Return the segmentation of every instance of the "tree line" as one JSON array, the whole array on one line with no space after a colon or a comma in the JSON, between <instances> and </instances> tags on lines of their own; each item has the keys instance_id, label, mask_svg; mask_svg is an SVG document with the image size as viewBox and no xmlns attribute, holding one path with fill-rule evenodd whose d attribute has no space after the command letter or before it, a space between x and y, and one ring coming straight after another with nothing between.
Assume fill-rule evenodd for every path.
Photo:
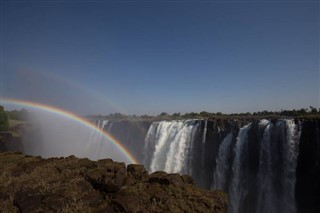
<instances>
[{"instance_id":1,"label":"tree line","mask_svg":"<svg viewBox=\"0 0 320 213\"><path fill-rule=\"evenodd\" d=\"M145 119L187 119L205 118L228 117L296 117L311 116L320 117L320 108L318 109L312 106L308 107L310 108L305 108L289 110L285 110L281 109L281 111L269 111L265 110L251 113L252 112L240 113L231 113L227 114L220 112L209 112L205 111L197 112L190 112L184 113L177 112L170 114L166 112L162 112L159 114L154 116L150 115L128 115L120 113L113 113L104 116L100 115L96 117L104 117L108 119L128 119L132 118Z\"/></svg>"},{"instance_id":2,"label":"tree line","mask_svg":"<svg viewBox=\"0 0 320 213\"><path fill-rule=\"evenodd\" d=\"M87 117L96 118L117 119L191 119L212 118L216 118L231 117L235 118L254 117L284 117L307 118L320 118L320 108L318 109L312 106L308 107L310 108L305 108L289 110L273 111L267 111L267 110L255 112L237 113L225 114L221 112L212 112L202 111L198 113L196 112L190 112L182 114L183 113L178 112L170 114L166 112L163 112L155 116L149 115L127 115L120 113L112 113L108 115L103 115L89 116ZM5 111L3 106L0 106L0 131L7 131L9 127L9 120L28 121L28 112L26 109L7 111Z\"/></svg>"},{"instance_id":3,"label":"tree line","mask_svg":"<svg viewBox=\"0 0 320 213\"><path fill-rule=\"evenodd\" d=\"M5 110L3 106L0 106L0 131L7 131L9 128L9 120L16 120L23 121L27 121L28 117L28 111L25 109L18 110L6 111Z\"/></svg>"}]
</instances>

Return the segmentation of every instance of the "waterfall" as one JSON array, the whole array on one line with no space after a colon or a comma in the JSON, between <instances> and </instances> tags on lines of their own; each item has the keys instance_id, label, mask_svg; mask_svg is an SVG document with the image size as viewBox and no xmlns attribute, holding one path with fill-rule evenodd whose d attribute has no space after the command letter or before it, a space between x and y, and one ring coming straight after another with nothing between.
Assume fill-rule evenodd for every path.
<instances>
[{"instance_id":1,"label":"waterfall","mask_svg":"<svg viewBox=\"0 0 320 213\"><path fill-rule=\"evenodd\" d=\"M102 153L101 154L101 149L103 145L103 136L97 131L93 129L91 132L88 145L89 155L92 156L93 159L99 159ZM97 120L95 123L96 127L100 129L100 130L104 130L103 129L106 124L107 126L108 120Z\"/></svg>"},{"instance_id":2,"label":"waterfall","mask_svg":"<svg viewBox=\"0 0 320 213\"><path fill-rule=\"evenodd\" d=\"M151 157L151 161L148 169L152 172L154 171L163 170L167 172L173 172L188 173L188 161L190 149L192 142L192 134L195 128L197 128L196 121L192 120L188 120L184 121L168 121L154 122L150 128L146 137L145 144L145 154L151 149L155 150L154 151Z\"/></svg>"},{"instance_id":3,"label":"waterfall","mask_svg":"<svg viewBox=\"0 0 320 213\"><path fill-rule=\"evenodd\" d=\"M299 144L302 124L289 119L283 119L272 121L263 119L238 128L237 121L232 121L226 125L228 121L220 126L212 125L209 120L161 121L152 123L145 138L144 149L145 165L151 173L160 170L168 172L177 172L192 175L196 183L214 189L224 190L229 195L229 213L252 212L259 213L296 212L295 196L296 174L297 160L299 152ZM225 135L224 139L216 136Z\"/></svg>"},{"instance_id":4,"label":"waterfall","mask_svg":"<svg viewBox=\"0 0 320 213\"><path fill-rule=\"evenodd\" d=\"M105 125L107 125L108 121L109 120L98 120L97 125L97 127L101 130L103 130Z\"/></svg>"},{"instance_id":5,"label":"waterfall","mask_svg":"<svg viewBox=\"0 0 320 213\"><path fill-rule=\"evenodd\" d=\"M193 174L192 171L193 173L192 167L193 157L195 153L193 153L194 144L196 141L196 137L199 126L199 122L196 122L195 126L192 130L191 135L191 143L189 147L189 151L188 151L190 156L189 156L187 164L187 170L188 170L187 174L191 175Z\"/></svg>"},{"instance_id":6,"label":"waterfall","mask_svg":"<svg viewBox=\"0 0 320 213\"><path fill-rule=\"evenodd\" d=\"M278 120L275 127L279 134L275 134L272 130L274 126L270 121L265 127L263 138L261 142L258 181L258 197L257 212L272 212L279 212L292 213L296 212L295 199L296 168L297 166L298 148L300 137L299 124L295 124L294 120ZM272 135L275 141L281 142L276 146L277 150L271 148L274 146L272 141ZM271 152L273 151L277 151L277 155Z\"/></svg>"},{"instance_id":7,"label":"waterfall","mask_svg":"<svg viewBox=\"0 0 320 213\"><path fill-rule=\"evenodd\" d=\"M218 157L217 155L216 164L216 169L214 173L214 177L213 184L212 188L215 189L225 190L226 189L225 184L226 184L228 165L229 167L228 159L230 156L230 152L231 154L230 148L232 141L232 132L230 132L223 140L219 148Z\"/></svg>"},{"instance_id":8,"label":"waterfall","mask_svg":"<svg viewBox=\"0 0 320 213\"><path fill-rule=\"evenodd\" d=\"M109 126L108 125L106 130L109 134L110 133L114 124L112 121Z\"/></svg>"},{"instance_id":9,"label":"waterfall","mask_svg":"<svg viewBox=\"0 0 320 213\"><path fill-rule=\"evenodd\" d=\"M285 146L283 151L285 156L284 161L284 181L283 179L284 187L284 202L288 204L288 205L283 206L285 207L283 211L284 212L296 212L295 199L294 194L296 179L296 175L295 173L297 165L298 149L299 141L300 137L300 133L298 130L299 126L295 124L294 120L285 120L286 128L286 140Z\"/></svg>"},{"instance_id":10,"label":"waterfall","mask_svg":"<svg viewBox=\"0 0 320 213\"><path fill-rule=\"evenodd\" d=\"M205 174L205 150L206 142L207 126L208 120L205 120L204 123L204 127L202 139L202 145L201 150L202 148L201 153L202 151L201 156L201 175L204 176Z\"/></svg>"},{"instance_id":11,"label":"waterfall","mask_svg":"<svg viewBox=\"0 0 320 213\"><path fill-rule=\"evenodd\" d=\"M149 168L152 158L153 154L155 150L155 145L157 129L159 125L159 122L153 122L150 127L145 138L144 151L143 150L144 158L144 165L148 166Z\"/></svg>"},{"instance_id":12,"label":"waterfall","mask_svg":"<svg viewBox=\"0 0 320 213\"><path fill-rule=\"evenodd\" d=\"M205 120L205 122L203 134L202 144L205 144L206 141L207 127L208 120Z\"/></svg>"},{"instance_id":13,"label":"waterfall","mask_svg":"<svg viewBox=\"0 0 320 213\"><path fill-rule=\"evenodd\" d=\"M176 132L178 133L174 138L174 139L171 143L164 170L170 172L175 172L186 173L186 161L189 156L189 146L190 148L192 142L191 140L192 138L190 133L191 133L194 127L194 125L190 123L185 123L180 131Z\"/></svg>"},{"instance_id":14,"label":"waterfall","mask_svg":"<svg viewBox=\"0 0 320 213\"><path fill-rule=\"evenodd\" d=\"M276 194L274 190L274 186L272 185L273 177L273 172L271 162L271 137L273 125L270 121L262 120L259 124L261 126L265 126L265 128L262 141L261 142L258 177L258 195L257 212L262 213L276 213L277 211L275 208L275 202Z\"/></svg>"},{"instance_id":15,"label":"waterfall","mask_svg":"<svg viewBox=\"0 0 320 213\"><path fill-rule=\"evenodd\" d=\"M243 174L243 172L242 168L244 163L245 153L245 146L247 142L247 133L250 128L251 124L249 124L245 126L241 128L240 127L238 138L237 136L237 141L235 145L234 151L235 155L232 166L232 170L233 174L229 191L230 193L230 206L231 212L235 212L239 210L241 199L245 196L246 192L242 184L245 174Z\"/></svg>"}]
</instances>

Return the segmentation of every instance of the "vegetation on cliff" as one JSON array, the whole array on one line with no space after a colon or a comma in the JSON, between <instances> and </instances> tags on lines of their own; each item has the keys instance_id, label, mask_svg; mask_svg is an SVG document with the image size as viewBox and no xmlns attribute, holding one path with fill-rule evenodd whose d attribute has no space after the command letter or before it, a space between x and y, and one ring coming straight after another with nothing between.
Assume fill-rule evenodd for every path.
<instances>
[{"instance_id":1,"label":"vegetation on cliff","mask_svg":"<svg viewBox=\"0 0 320 213\"><path fill-rule=\"evenodd\" d=\"M183 114L178 112L171 114L163 112L156 116L146 115L139 115L141 116L133 115L127 115L119 113L112 113L108 115L90 115L86 117L93 119L126 119L149 120L153 121L158 120L169 120L192 119L263 119L261 118L270 119L276 119L289 117L297 119L320 119L320 109L310 106L309 108L305 108L289 110L273 111L269 111L265 110L251 113L252 112L240 113L235 113L225 114L221 112L212 112L202 111L198 113L196 112L190 112Z\"/></svg>"},{"instance_id":2,"label":"vegetation on cliff","mask_svg":"<svg viewBox=\"0 0 320 213\"><path fill-rule=\"evenodd\" d=\"M28 111L24 109L21 110L5 111L3 106L0 106L0 151L13 150L17 150L22 151L21 139L21 135L25 132L27 128L30 124L27 120Z\"/></svg>"},{"instance_id":3,"label":"vegetation on cliff","mask_svg":"<svg viewBox=\"0 0 320 213\"><path fill-rule=\"evenodd\" d=\"M152 115L130 115L119 113L111 113L107 115L89 115L85 117L92 119L99 119L120 120L124 119L137 120L148 120L152 121L161 120L168 120L191 119L259 119L263 118L268 119L277 119L285 117L289 117L297 119L320 119L320 110L310 105L309 108L305 108L289 110L281 109L281 111L269 111L265 110L251 113L252 112L240 113L231 113L227 114L220 112L209 112L205 111L197 112L188 112L184 114L178 112L170 114L166 112L163 112L156 116ZM12 123L27 122L30 113L25 109L8 111L4 111L4 107L0 106L0 130L5 131L5 129L9 127L8 120ZM4 130L1 130L2 127Z\"/></svg>"},{"instance_id":4,"label":"vegetation on cliff","mask_svg":"<svg viewBox=\"0 0 320 213\"><path fill-rule=\"evenodd\" d=\"M65 158L55 158L43 159L39 157L26 156L19 153L0 153L0 212L111 212L206 212L227 213L227 199L226 194L220 191L210 191L198 188L193 184L193 180L189 176L176 174L168 174L164 172L156 172L149 175L142 165L129 165L127 166L123 163L115 162L110 159L105 159L97 161L91 161L87 159L80 159L73 156Z\"/></svg>"},{"instance_id":5,"label":"vegetation on cliff","mask_svg":"<svg viewBox=\"0 0 320 213\"><path fill-rule=\"evenodd\" d=\"M6 111L6 113L7 115L10 120L25 121L29 120L28 119L29 112L25 109L20 109L22 110L18 110Z\"/></svg>"},{"instance_id":6,"label":"vegetation on cliff","mask_svg":"<svg viewBox=\"0 0 320 213\"><path fill-rule=\"evenodd\" d=\"M4 110L4 107L2 106L0 106L0 131L7 131L9 127L9 120L7 114Z\"/></svg>"}]
</instances>

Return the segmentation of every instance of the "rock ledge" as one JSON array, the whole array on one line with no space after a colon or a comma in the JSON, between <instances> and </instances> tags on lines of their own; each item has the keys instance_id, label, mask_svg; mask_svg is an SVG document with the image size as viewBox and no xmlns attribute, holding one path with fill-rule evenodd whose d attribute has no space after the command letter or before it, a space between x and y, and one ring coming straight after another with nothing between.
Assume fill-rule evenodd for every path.
<instances>
[{"instance_id":1,"label":"rock ledge","mask_svg":"<svg viewBox=\"0 0 320 213\"><path fill-rule=\"evenodd\" d=\"M191 177L185 175L173 174L168 174L164 172L157 172L149 174L142 165L138 165L132 164L127 166L123 163L115 162L110 159L105 159L97 161L92 161L88 159L81 159L71 156L64 158L53 158L45 159L38 157L26 156L20 153L11 153L5 152L0 154L0 212L114 212L204 212L227 213L227 198L226 194L220 191L210 191L198 188L194 185Z\"/></svg>"}]
</instances>

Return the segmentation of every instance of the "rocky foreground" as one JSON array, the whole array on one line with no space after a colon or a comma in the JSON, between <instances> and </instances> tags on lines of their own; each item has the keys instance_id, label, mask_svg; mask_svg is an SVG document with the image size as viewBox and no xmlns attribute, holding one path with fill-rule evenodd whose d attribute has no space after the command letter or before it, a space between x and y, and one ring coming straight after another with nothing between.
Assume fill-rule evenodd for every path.
<instances>
[{"instance_id":1,"label":"rocky foreground","mask_svg":"<svg viewBox=\"0 0 320 213\"><path fill-rule=\"evenodd\" d=\"M93 161L86 159L80 159L73 156L65 158L53 158L45 159L38 157L26 156L20 153L12 153L4 152L0 154L0 212L114 212L204 212L227 213L227 197L225 193L218 191L210 191L198 188L194 185L191 177L185 175L173 174L168 174L164 172L156 172L149 175L142 165L136 165L132 164L127 166L123 163L115 162L110 159L106 159L97 161Z\"/></svg>"}]
</instances>

